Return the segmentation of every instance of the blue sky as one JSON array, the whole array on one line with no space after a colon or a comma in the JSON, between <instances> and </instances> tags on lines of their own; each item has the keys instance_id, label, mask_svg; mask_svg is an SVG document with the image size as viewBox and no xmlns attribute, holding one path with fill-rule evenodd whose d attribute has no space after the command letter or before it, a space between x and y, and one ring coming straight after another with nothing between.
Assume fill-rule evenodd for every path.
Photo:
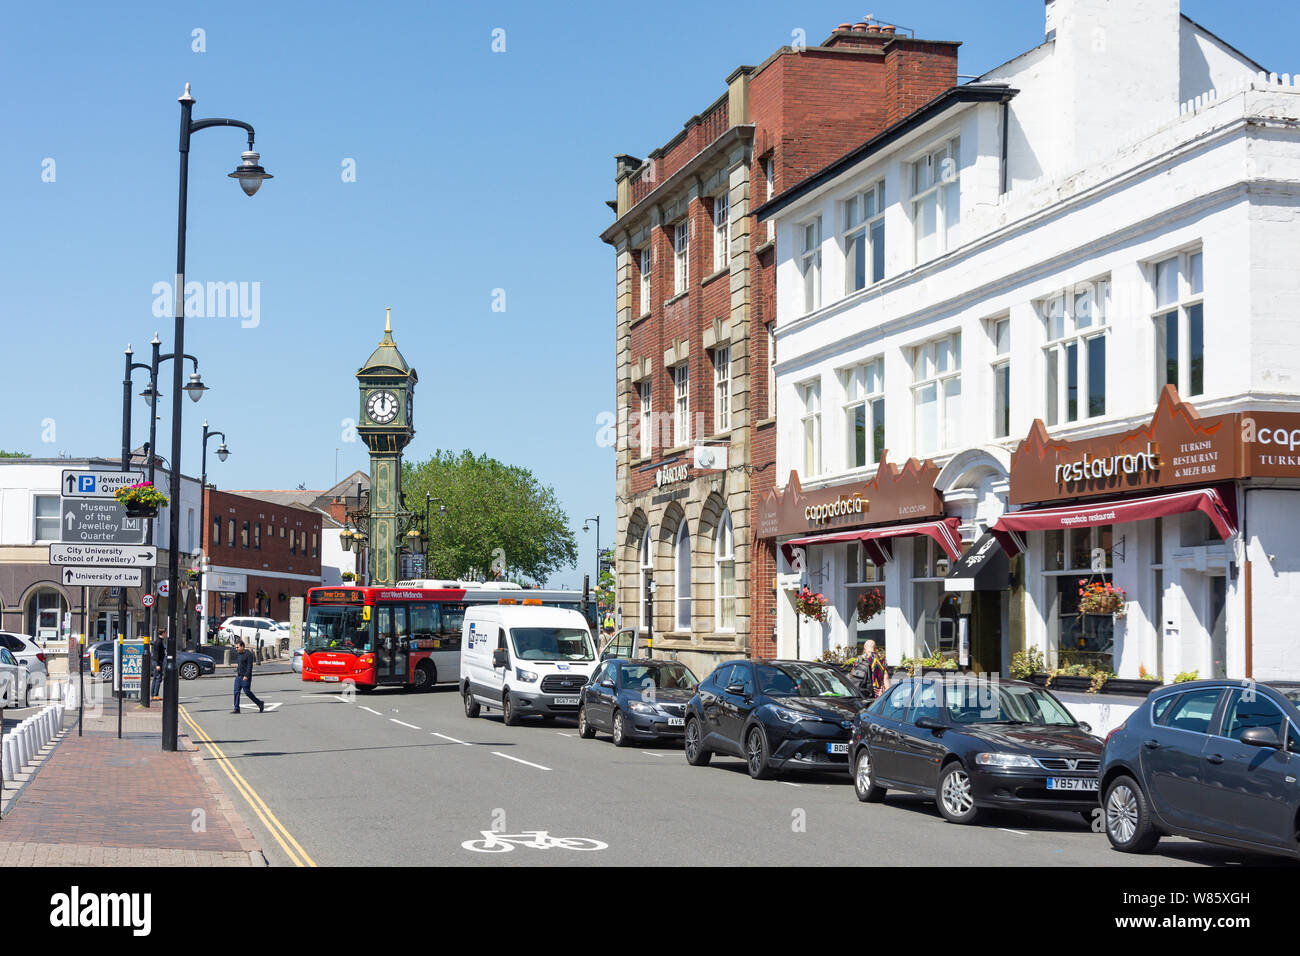
<instances>
[{"instance_id":1,"label":"blue sky","mask_svg":"<svg viewBox=\"0 0 1300 956\"><path fill-rule=\"evenodd\" d=\"M167 2L10 4L0 29L0 71L7 147L0 152L0 326L3 330L0 447L39 455L115 455L119 447L122 350L129 341L145 361L153 331L172 349L171 319L154 317L155 283L168 281L174 268L179 94L192 82L196 117L230 116L256 125L263 164L275 177L251 200L227 177L245 144L237 130L211 129L196 134L190 158L188 280L258 284L258 322L207 316L186 321L186 345L212 389L198 406L185 402L183 470L196 475L202 418L227 434L233 456L208 470L220 488L325 488L350 470L367 467L364 445L344 440L344 421L359 412L354 372L377 343L390 305L396 341L420 375L411 459L465 447L529 467L560 494L583 550L579 567L551 582L577 584L594 563L592 535L581 534L582 518L600 513L605 544L613 533L614 456L597 442L597 415L612 408L614 385L613 255L596 236L610 221L615 153L644 156L725 91L724 78L740 63L756 64L800 29L816 44L840 22L871 12L928 38L962 40L959 72L976 75L1041 42L1044 18L1039 0L940 1L858 9L824 2L723 4L275 2L254 5ZM1275 3L1184 0L1182 10L1274 71L1295 72L1296 9ZM134 443L148 430L146 406L135 402ZM497 28L504 30L505 52L491 50ZM496 290L504 290L505 312L492 311ZM348 160L355 163L355 182L343 181Z\"/></svg>"}]
</instances>

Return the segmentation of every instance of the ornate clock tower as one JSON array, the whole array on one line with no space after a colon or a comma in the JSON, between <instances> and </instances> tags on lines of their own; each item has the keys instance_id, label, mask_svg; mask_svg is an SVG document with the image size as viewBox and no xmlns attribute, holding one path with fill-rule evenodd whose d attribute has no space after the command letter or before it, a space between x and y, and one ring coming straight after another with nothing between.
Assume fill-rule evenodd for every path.
<instances>
[{"instance_id":1,"label":"ornate clock tower","mask_svg":"<svg viewBox=\"0 0 1300 956\"><path fill-rule=\"evenodd\" d=\"M370 479L369 540L371 551L370 580L373 585L393 585L398 579L399 524L404 514L401 503L401 470L403 449L413 438L413 391L418 379L416 371L408 365L396 346L391 334L391 310L386 310L386 325L382 341L356 375L360 391L360 409L358 433L369 449L371 461Z\"/></svg>"}]
</instances>

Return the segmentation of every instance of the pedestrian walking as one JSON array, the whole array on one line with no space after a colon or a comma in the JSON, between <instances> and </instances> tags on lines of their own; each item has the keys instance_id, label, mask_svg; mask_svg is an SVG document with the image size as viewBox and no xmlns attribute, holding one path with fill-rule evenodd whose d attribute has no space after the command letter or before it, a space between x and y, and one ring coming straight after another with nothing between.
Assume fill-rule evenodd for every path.
<instances>
[{"instance_id":1,"label":"pedestrian walking","mask_svg":"<svg viewBox=\"0 0 1300 956\"><path fill-rule=\"evenodd\" d=\"M254 654L246 648L242 639L238 639L235 644L237 653L236 662L236 672L234 688L234 707L232 713L240 714L241 693L246 695L258 706L259 712L264 712L265 704L255 696L251 690L252 672L254 661Z\"/></svg>"},{"instance_id":2,"label":"pedestrian walking","mask_svg":"<svg viewBox=\"0 0 1300 956\"><path fill-rule=\"evenodd\" d=\"M162 701L161 690L163 678L163 666L165 651L165 641L163 632L159 631L151 644L151 653L153 668L153 676L150 696L153 701Z\"/></svg>"},{"instance_id":3,"label":"pedestrian walking","mask_svg":"<svg viewBox=\"0 0 1300 956\"><path fill-rule=\"evenodd\" d=\"M858 682L865 697L872 698L877 697L892 685L883 653L878 650L874 640L866 640L863 650L851 673L851 677Z\"/></svg>"}]
</instances>

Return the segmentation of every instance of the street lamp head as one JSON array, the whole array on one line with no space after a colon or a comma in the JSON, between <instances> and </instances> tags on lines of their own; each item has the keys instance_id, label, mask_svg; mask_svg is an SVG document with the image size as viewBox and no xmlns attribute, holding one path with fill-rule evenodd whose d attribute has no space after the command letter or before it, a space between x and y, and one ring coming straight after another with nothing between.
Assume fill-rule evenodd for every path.
<instances>
[{"instance_id":1,"label":"street lamp head","mask_svg":"<svg viewBox=\"0 0 1300 956\"><path fill-rule=\"evenodd\" d=\"M223 441L217 450L216 454L220 461L225 462L230 454L229 450L224 441Z\"/></svg>"},{"instance_id":2,"label":"street lamp head","mask_svg":"<svg viewBox=\"0 0 1300 956\"><path fill-rule=\"evenodd\" d=\"M155 400L162 397L162 393L158 392L150 382L140 394L152 408L155 404Z\"/></svg>"},{"instance_id":3,"label":"street lamp head","mask_svg":"<svg viewBox=\"0 0 1300 956\"><path fill-rule=\"evenodd\" d=\"M237 179L246 195L252 197L258 190L263 180L274 178L259 165L260 155L257 151L250 149L242 153L242 163L236 170L228 174L228 177Z\"/></svg>"},{"instance_id":4,"label":"street lamp head","mask_svg":"<svg viewBox=\"0 0 1300 956\"><path fill-rule=\"evenodd\" d=\"M189 376L189 384L185 385L183 390L188 393L192 401L197 402L201 399L208 387L201 382L200 374L196 372Z\"/></svg>"},{"instance_id":5,"label":"street lamp head","mask_svg":"<svg viewBox=\"0 0 1300 956\"><path fill-rule=\"evenodd\" d=\"M585 532L589 532L590 531L589 524L585 522L582 530Z\"/></svg>"}]
</instances>

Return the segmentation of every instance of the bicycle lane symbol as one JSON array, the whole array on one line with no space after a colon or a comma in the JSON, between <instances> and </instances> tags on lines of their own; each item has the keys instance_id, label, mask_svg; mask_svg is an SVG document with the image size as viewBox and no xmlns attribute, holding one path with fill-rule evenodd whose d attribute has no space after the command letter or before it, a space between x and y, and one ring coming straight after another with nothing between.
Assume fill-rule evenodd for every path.
<instances>
[{"instance_id":1,"label":"bicycle lane symbol","mask_svg":"<svg viewBox=\"0 0 1300 956\"><path fill-rule=\"evenodd\" d=\"M594 839L575 837L553 837L545 830L529 831L513 834L497 833L490 830L481 832L483 839L465 841L461 844L464 849L485 853L511 852L516 846L542 850L554 848L581 851L604 850L609 844Z\"/></svg>"}]
</instances>

